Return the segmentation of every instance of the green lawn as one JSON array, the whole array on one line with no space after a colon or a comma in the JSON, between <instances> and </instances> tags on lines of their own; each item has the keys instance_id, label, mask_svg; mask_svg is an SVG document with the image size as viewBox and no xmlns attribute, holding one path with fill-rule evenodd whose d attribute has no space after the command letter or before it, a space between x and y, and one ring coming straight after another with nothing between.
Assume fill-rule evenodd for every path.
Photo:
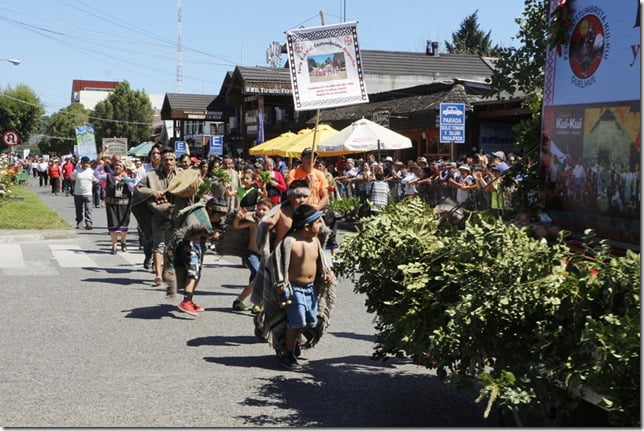
<instances>
[{"instance_id":1,"label":"green lawn","mask_svg":"<svg viewBox=\"0 0 644 431\"><path fill-rule=\"evenodd\" d=\"M22 229L45 230L69 230L72 228L57 213L43 203L41 199L33 192L26 187L18 186L11 186L12 196L22 196L25 200L11 199L0 204L0 229Z\"/></svg>"}]
</instances>

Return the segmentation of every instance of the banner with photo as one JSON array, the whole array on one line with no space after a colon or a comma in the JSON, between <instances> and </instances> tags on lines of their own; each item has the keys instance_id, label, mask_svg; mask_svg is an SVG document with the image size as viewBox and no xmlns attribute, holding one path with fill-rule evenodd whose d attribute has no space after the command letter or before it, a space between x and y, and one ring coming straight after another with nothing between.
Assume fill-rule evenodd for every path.
<instances>
[{"instance_id":1,"label":"banner with photo","mask_svg":"<svg viewBox=\"0 0 644 431\"><path fill-rule=\"evenodd\" d=\"M95 140L95 133L93 125L89 124L87 125L79 126L75 127L78 155L79 159L86 156L91 160L96 160L98 155Z\"/></svg>"},{"instance_id":2,"label":"banner with photo","mask_svg":"<svg viewBox=\"0 0 644 431\"><path fill-rule=\"evenodd\" d=\"M625 242L639 242L640 233L641 117L640 89L640 6L637 0L614 2L610 0L575 0L568 32L568 42L546 53L541 157L545 180L544 189L546 207L555 221L563 227L574 231L593 228L606 237ZM551 0L551 11L560 3L556 0Z\"/></svg>"},{"instance_id":3,"label":"banner with photo","mask_svg":"<svg viewBox=\"0 0 644 431\"><path fill-rule=\"evenodd\" d=\"M357 34L357 22L346 22L338 24L297 29L287 31L287 48L295 110L307 110L336 107L369 102L365 85Z\"/></svg>"}]
</instances>

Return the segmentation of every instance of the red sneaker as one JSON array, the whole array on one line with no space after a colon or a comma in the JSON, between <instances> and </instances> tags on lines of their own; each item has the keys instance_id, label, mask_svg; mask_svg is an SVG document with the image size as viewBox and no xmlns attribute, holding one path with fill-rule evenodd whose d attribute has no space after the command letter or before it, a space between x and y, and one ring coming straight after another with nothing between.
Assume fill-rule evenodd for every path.
<instances>
[{"instance_id":1,"label":"red sneaker","mask_svg":"<svg viewBox=\"0 0 644 431\"><path fill-rule=\"evenodd\" d=\"M197 303L192 302L193 308L194 306L195 311L200 312L204 312L205 310L205 308L201 306L196 304Z\"/></svg>"},{"instance_id":2,"label":"red sneaker","mask_svg":"<svg viewBox=\"0 0 644 431\"><path fill-rule=\"evenodd\" d=\"M194 316L198 315L194 305L191 301L182 301L178 306L179 310L185 312Z\"/></svg>"}]
</instances>

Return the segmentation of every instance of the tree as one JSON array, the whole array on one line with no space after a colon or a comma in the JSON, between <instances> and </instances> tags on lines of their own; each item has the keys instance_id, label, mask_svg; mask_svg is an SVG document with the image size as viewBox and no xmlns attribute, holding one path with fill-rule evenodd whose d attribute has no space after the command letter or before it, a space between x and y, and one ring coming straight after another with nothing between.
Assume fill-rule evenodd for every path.
<instances>
[{"instance_id":1,"label":"tree","mask_svg":"<svg viewBox=\"0 0 644 431\"><path fill-rule=\"evenodd\" d=\"M525 8L521 17L515 19L520 29L516 37L522 44L518 47L500 48L491 78L491 86L497 90L497 97L502 98L500 93L505 92L512 97L519 93L525 94L524 106L530 108L533 114L530 119L521 121L514 129L519 145L524 151L538 147L540 136L542 100L543 94L545 57L547 48L548 34L548 2L541 0L524 0Z\"/></svg>"},{"instance_id":2,"label":"tree","mask_svg":"<svg viewBox=\"0 0 644 431\"><path fill-rule=\"evenodd\" d=\"M459 31L452 33L452 43L445 41L445 46L447 51L452 54L474 54L484 56L495 56L499 49L498 45L493 48L491 44L491 30L485 33L481 30L478 23L477 10L461 22Z\"/></svg>"},{"instance_id":3,"label":"tree","mask_svg":"<svg viewBox=\"0 0 644 431\"><path fill-rule=\"evenodd\" d=\"M89 111L85 109L81 103L75 102L55 113L49 118L45 133L50 138L39 147L43 153L48 153L67 154L73 152L73 147L76 141L75 136L75 127L89 123Z\"/></svg>"},{"instance_id":4,"label":"tree","mask_svg":"<svg viewBox=\"0 0 644 431\"><path fill-rule=\"evenodd\" d=\"M125 81L118 84L114 92L105 100L97 104L92 116L93 123L95 130L98 150L101 146L102 138L109 138L116 137L128 139L128 145L132 146L149 139L152 132L153 109L150 101L145 92L130 89L129 83Z\"/></svg>"},{"instance_id":5,"label":"tree","mask_svg":"<svg viewBox=\"0 0 644 431\"><path fill-rule=\"evenodd\" d=\"M19 134L21 143L26 143L29 139L30 135L37 131L45 111L42 103L35 93L31 89L25 85L20 85L14 88L8 87L0 93L0 133L9 130L14 130ZM4 143L0 143L0 151L7 148Z\"/></svg>"}]
</instances>

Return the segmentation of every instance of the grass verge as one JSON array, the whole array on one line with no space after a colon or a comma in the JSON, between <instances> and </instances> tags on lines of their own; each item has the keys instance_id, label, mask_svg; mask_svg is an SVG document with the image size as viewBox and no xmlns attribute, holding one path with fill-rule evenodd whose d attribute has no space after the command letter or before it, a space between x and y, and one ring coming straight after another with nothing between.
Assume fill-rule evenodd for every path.
<instances>
[{"instance_id":1,"label":"grass verge","mask_svg":"<svg viewBox=\"0 0 644 431\"><path fill-rule=\"evenodd\" d=\"M26 187L18 186L11 186L12 196L23 196L24 200L11 199L0 205L0 229L50 230L69 230L72 228L57 213L43 203L41 199L36 194Z\"/></svg>"}]
</instances>

